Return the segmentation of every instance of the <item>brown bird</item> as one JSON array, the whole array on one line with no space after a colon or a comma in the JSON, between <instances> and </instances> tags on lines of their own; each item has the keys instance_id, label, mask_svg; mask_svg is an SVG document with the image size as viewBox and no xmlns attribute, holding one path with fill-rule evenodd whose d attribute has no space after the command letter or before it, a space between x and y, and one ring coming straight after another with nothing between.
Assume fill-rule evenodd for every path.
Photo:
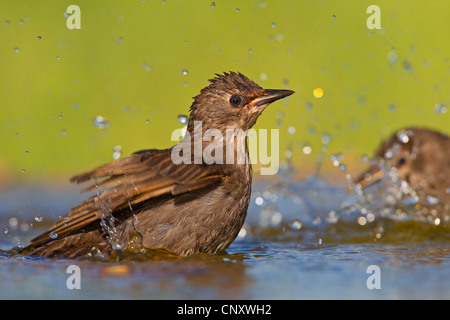
<instances>
[{"instance_id":1,"label":"brown bird","mask_svg":"<svg viewBox=\"0 0 450 320\"><path fill-rule=\"evenodd\" d=\"M86 255L94 251L109 254L117 249L126 249L130 237L138 232L142 237L142 245L147 248L164 248L172 250L182 257L197 253L217 253L226 249L236 238L245 220L251 192L252 170L249 158L245 132L254 125L257 119L269 104L294 93L290 90L270 90L264 89L240 73L229 72L211 79L211 83L196 96L190 108L190 117L186 134L181 142L171 148L163 150L152 149L137 152L128 157L120 159L73 177L70 181L79 183L91 180L95 183L83 191L95 191L94 195L74 208L47 231L33 239L21 253L40 256L71 258ZM226 150L231 150L234 161L228 161ZM215 135L204 138L210 128ZM236 132L234 136L226 136L229 130ZM231 149L226 147L235 142Z\"/></svg>"},{"instance_id":2,"label":"brown bird","mask_svg":"<svg viewBox=\"0 0 450 320\"><path fill-rule=\"evenodd\" d=\"M421 128L406 128L398 131L380 145L374 156L374 164L355 181L364 188L381 180L384 176L387 170L395 169L398 177L407 182L412 189L416 192L422 202L429 196L435 197L445 204L450 205L450 138L443 133Z\"/></svg>"}]
</instances>

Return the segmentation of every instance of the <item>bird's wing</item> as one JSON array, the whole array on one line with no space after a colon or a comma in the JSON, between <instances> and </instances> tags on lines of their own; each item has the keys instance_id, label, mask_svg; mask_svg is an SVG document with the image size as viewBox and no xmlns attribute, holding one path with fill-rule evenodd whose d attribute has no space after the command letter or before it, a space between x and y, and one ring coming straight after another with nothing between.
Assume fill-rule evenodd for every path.
<instances>
[{"instance_id":1,"label":"bird's wing","mask_svg":"<svg viewBox=\"0 0 450 320\"><path fill-rule=\"evenodd\" d=\"M82 191L96 191L96 194L72 209L69 213L43 234L31 240L30 247L37 247L54 239L63 237L82 229L93 222L109 216L113 212L126 208L131 208L135 204L166 194L177 195L209 186L224 179L224 175L218 166L205 166L197 164L174 164L171 158L171 149L159 150L154 149L139 152L125 158L117 160L71 178L72 182L79 183L94 179L95 183Z\"/></svg>"}]
</instances>

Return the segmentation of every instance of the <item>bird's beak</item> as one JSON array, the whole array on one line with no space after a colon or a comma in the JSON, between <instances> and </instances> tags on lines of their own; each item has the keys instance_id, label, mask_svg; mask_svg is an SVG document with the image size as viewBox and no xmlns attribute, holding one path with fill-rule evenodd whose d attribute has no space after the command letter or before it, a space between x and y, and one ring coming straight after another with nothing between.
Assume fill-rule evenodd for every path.
<instances>
[{"instance_id":1,"label":"bird's beak","mask_svg":"<svg viewBox=\"0 0 450 320\"><path fill-rule=\"evenodd\" d=\"M383 179L383 178L385 174L385 169L380 166L381 165L374 164L363 174L358 178L355 181L355 183L360 185L362 189L363 188L367 187Z\"/></svg>"},{"instance_id":2,"label":"bird's beak","mask_svg":"<svg viewBox=\"0 0 450 320\"><path fill-rule=\"evenodd\" d=\"M269 105L271 103L275 101L286 97L293 94L295 92L291 90L277 90L265 89L263 95L262 95L252 100L250 104L258 109L263 109Z\"/></svg>"}]
</instances>

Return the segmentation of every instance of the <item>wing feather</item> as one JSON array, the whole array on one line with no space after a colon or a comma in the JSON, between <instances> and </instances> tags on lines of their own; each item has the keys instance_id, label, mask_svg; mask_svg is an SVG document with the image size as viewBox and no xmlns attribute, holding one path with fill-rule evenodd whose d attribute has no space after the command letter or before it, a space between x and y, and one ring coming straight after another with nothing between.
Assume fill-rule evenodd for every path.
<instances>
[{"instance_id":1,"label":"wing feather","mask_svg":"<svg viewBox=\"0 0 450 320\"><path fill-rule=\"evenodd\" d=\"M171 159L171 149L159 150L153 149L136 153L128 157L117 160L71 178L72 182L79 183L94 180L93 184L84 189L83 192L95 192L97 193L75 207L52 227L44 233L31 241L30 246L37 247L52 240L55 233L58 239L82 230L92 223L108 216L114 212L165 194L177 195L207 187L219 182L225 178L220 166L207 166L199 164L174 164Z\"/></svg>"}]
</instances>

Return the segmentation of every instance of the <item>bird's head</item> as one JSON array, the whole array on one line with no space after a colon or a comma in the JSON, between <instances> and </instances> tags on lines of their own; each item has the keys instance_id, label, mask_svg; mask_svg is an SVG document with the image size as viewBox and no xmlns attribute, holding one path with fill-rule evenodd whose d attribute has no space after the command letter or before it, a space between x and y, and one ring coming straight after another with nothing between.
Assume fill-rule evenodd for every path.
<instances>
[{"instance_id":1,"label":"bird's head","mask_svg":"<svg viewBox=\"0 0 450 320\"><path fill-rule=\"evenodd\" d=\"M446 139L444 135L439 133L424 129L412 128L406 128L395 132L390 138L383 142L377 150L374 157L374 164L355 181L363 187L370 185L382 179L387 171L394 167L399 178L409 183L416 184L418 180L424 182L425 179L431 179L431 175L434 173L432 169L435 165L435 161L447 161L439 158L445 157L447 151L443 151L443 146L440 141Z\"/></svg>"},{"instance_id":2,"label":"bird's head","mask_svg":"<svg viewBox=\"0 0 450 320\"><path fill-rule=\"evenodd\" d=\"M193 132L194 121L201 121L204 129L218 129L222 131L226 129L241 129L245 131L252 127L263 110L271 103L277 100L288 96L294 93L294 91L288 90L276 90L264 89L248 78L241 73L229 72L222 75L216 74L217 77L210 80L211 84L203 89L200 94L194 97L194 101L190 109L190 121L188 127L188 131Z\"/></svg>"}]
</instances>

